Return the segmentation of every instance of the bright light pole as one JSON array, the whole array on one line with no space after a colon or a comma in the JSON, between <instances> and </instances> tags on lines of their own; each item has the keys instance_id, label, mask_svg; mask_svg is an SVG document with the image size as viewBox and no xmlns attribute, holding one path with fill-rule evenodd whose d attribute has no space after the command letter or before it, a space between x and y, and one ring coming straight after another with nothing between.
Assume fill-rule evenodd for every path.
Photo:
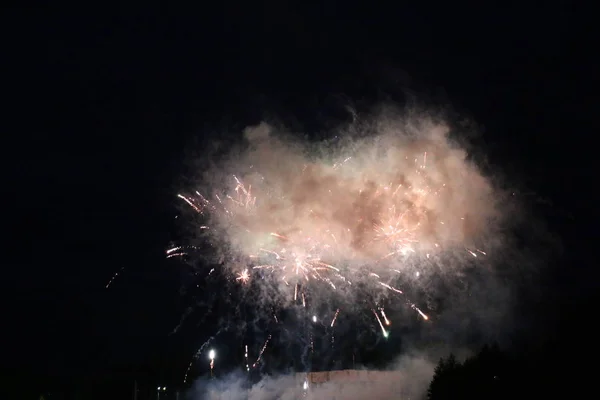
<instances>
[{"instance_id":1,"label":"bright light pole","mask_svg":"<svg viewBox=\"0 0 600 400\"><path fill-rule=\"evenodd\" d=\"M214 349L211 349L209 352L210 365L211 379L213 376L214 364L214 360L216 356L216 353Z\"/></svg>"}]
</instances>

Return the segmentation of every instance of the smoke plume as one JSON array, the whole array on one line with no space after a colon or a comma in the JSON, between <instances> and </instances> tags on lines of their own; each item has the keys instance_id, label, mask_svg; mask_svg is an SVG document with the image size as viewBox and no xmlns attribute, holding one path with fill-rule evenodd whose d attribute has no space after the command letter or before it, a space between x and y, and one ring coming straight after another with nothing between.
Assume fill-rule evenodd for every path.
<instances>
[{"instance_id":1,"label":"smoke plume","mask_svg":"<svg viewBox=\"0 0 600 400\"><path fill-rule=\"evenodd\" d=\"M215 400L219 399L236 400L291 400L300 398L326 400L332 399L345 400L360 400L368 398L375 398L380 400L403 398L423 398L434 371L434 364L425 357L407 356L400 358L398 362L387 371L375 371L359 370L337 371L333 373L319 373L309 374L303 373L266 377L254 384L250 384L241 373L234 373L218 380L198 380L188 395L191 400ZM323 380L321 376L328 376Z\"/></svg>"},{"instance_id":2,"label":"smoke plume","mask_svg":"<svg viewBox=\"0 0 600 400\"><path fill-rule=\"evenodd\" d=\"M248 256L253 260L255 268L279 269L283 286L306 279L329 267L338 273L342 266L355 275L362 270L377 273L394 269L403 273L425 268L428 262L450 255L460 259L490 256L497 242L496 234L502 220L500 193L469 158L467 152L451 139L448 126L430 119L379 119L368 124L356 125L339 133L337 141L316 146L292 139L290 135L265 123L245 129L245 147L231 151L229 158L205 174L211 180L197 205L209 217L208 231L221 248L232 254ZM230 262L234 273L241 273L239 263ZM446 262L448 270L466 263Z\"/></svg>"},{"instance_id":3,"label":"smoke plume","mask_svg":"<svg viewBox=\"0 0 600 400\"><path fill-rule=\"evenodd\" d=\"M279 327L276 310L295 305L300 318L313 317L314 325L334 338L337 315L352 315L355 308L365 312L376 332L388 338L389 330L397 327L408 347L420 341L408 333L417 323L388 321L385 298L395 297L386 304L396 316L400 311L392 306L397 303L431 323L418 334L422 342L462 346L464 336L481 330L487 333L503 330L512 295L505 281L494 272L494 266L507 258L505 232L509 208L506 194L474 161L449 124L428 116L385 114L341 128L327 141L310 141L267 123L245 129L243 145L236 146L204 173L202 183L194 194L179 195L202 217L198 228L203 239L210 241L231 282L254 287L254 297L241 297L255 305L257 318L274 319ZM380 382L367 385L342 383L333 380L309 387L305 394L311 398L392 398L400 392L411 398L422 396L433 373L435 358L404 356ZM303 383L296 374L265 378L251 387L246 386L246 377L234 375L215 381L197 381L194 399L277 399L296 398ZM465 271L475 264L477 272L467 279ZM421 290L419 299L413 298L411 288ZM295 326L290 329L289 338L300 334ZM434 324L426 314L435 313ZM169 249L175 256L180 248Z\"/></svg>"}]
</instances>

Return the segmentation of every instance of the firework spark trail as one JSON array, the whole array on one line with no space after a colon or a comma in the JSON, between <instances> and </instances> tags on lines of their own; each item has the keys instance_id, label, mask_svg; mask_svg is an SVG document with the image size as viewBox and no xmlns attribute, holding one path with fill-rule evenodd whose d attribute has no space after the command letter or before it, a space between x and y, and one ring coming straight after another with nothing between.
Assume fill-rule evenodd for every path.
<instances>
[{"instance_id":1,"label":"firework spark trail","mask_svg":"<svg viewBox=\"0 0 600 400\"><path fill-rule=\"evenodd\" d=\"M206 342L204 342L196 352L189 363L185 373L183 382L186 383L187 381L188 375L194 363L202 353L205 347L217 336L218 336L221 331L220 329L215 335L210 337Z\"/></svg>"},{"instance_id":2,"label":"firework spark trail","mask_svg":"<svg viewBox=\"0 0 600 400\"><path fill-rule=\"evenodd\" d=\"M182 199L186 202L193 208L198 212L201 213L201 208L200 208L194 204L194 202L186 197L180 194L178 194L178 197Z\"/></svg>"},{"instance_id":3,"label":"firework spark trail","mask_svg":"<svg viewBox=\"0 0 600 400\"><path fill-rule=\"evenodd\" d=\"M421 317L425 320L429 320L429 317L418 308L415 304L411 304L411 307L417 311Z\"/></svg>"},{"instance_id":4,"label":"firework spark trail","mask_svg":"<svg viewBox=\"0 0 600 400\"><path fill-rule=\"evenodd\" d=\"M331 323L331 327L335 326L334 325L340 310L339 308L338 308L335 313Z\"/></svg>"},{"instance_id":5,"label":"firework spark trail","mask_svg":"<svg viewBox=\"0 0 600 400\"><path fill-rule=\"evenodd\" d=\"M271 338L271 335L269 335L260 351L256 361L255 362L252 366L252 368L255 368L259 363L266 348Z\"/></svg>"},{"instance_id":6,"label":"firework spark trail","mask_svg":"<svg viewBox=\"0 0 600 400\"><path fill-rule=\"evenodd\" d=\"M382 282L379 282L382 286L390 290L400 294L404 294L403 293L402 291L391 286Z\"/></svg>"},{"instance_id":7,"label":"firework spark trail","mask_svg":"<svg viewBox=\"0 0 600 400\"><path fill-rule=\"evenodd\" d=\"M386 325L389 326L391 324L386 315L384 311L383 307L382 307L379 309L381 314L384 319Z\"/></svg>"},{"instance_id":8,"label":"firework spark trail","mask_svg":"<svg viewBox=\"0 0 600 400\"><path fill-rule=\"evenodd\" d=\"M197 248L194 246L178 246L176 247L170 248L166 250L166 258L180 257L184 256L188 254L188 250L194 250ZM200 226L199 229L208 229L208 227L204 226Z\"/></svg>"},{"instance_id":9,"label":"firework spark trail","mask_svg":"<svg viewBox=\"0 0 600 400\"><path fill-rule=\"evenodd\" d=\"M340 309L338 308L335 313L330 326L333 328L336 321L338 315L340 311ZM333 348L335 340L335 333L332 329L331 338L331 347Z\"/></svg>"},{"instance_id":10,"label":"firework spark trail","mask_svg":"<svg viewBox=\"0 0 600 400\"><path fill-rule=\"evenodd\" d=\"M178 325L173 329L169 335L172 335L178 332L181 327L188 316L192 313L193 309L192 307L188 307L185 311L181 317Z\"/></svg>"},{"instance_id":11,"label":"firework spark trail","mask_svg":"<svg viewBox=\"0 0 600 400\"><path fill-rule=\"evenodd\" d=\"M171 254L177 252L183 248L182 246L178 246L176 247L171 248L167 250L166 251L167 257Z\"/></svg>"},{"instance_id":12,"label":"firework spark trail","mask_svg":"<svg viewBox=\"0 0 600 400\"><path fill-rule=\"evenodd\" d=\"M424 320L428 320L429 318L426 314L421 311L415 304L409 301L408 300L408 305L418 313ZM381 282L379 282L382 286L386 288L399 294L404 295L404 293L398 289L395 288L391 286ZM391 325L390 324L387 318L384 313L383 308L381 308L381 313L385 320L387 325ZM418 273L417 271L417 275L418 277Z\"/></svg>"},{"instance_id":13,"label":"firework spark trail","mask_svg":"<svg viewBox=\"0 0 600 400\"><path fill-rule=\"evenodd\" d=\"M109 281L105 286L105 289L108 289L111 285L115 279L119 274L121 272L124 270L124 267L121 267L112 277Z\"/></svg>"},{"instance_id":14,"label":"firework spark trail","mask_svg":"<svg viewBox=\"0 0 600 400\"><path fill-rule=\"evenodd\" d=\"M381 320L378 315L374 309L372 309L372 311L376 318L382 331L383 336L386 338L390 335L389 334L386 329L385 329Z\"/></svg>"}]
</instances>

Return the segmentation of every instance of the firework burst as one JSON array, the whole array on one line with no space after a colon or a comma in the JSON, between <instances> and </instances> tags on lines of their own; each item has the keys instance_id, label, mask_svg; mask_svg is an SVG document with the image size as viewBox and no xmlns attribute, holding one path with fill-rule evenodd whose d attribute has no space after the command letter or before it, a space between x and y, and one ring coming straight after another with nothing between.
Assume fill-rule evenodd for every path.
<instances>
[{"instance_id":1,"label":"firework burst","mask_svg":"<svg viewBox=\"0 0 600 400\"><path fill-rule=\"evenodd\" d=\"M324 287L334 292L352 292L353 282L369 282L403 301L425 320L430 319L395 286L393 275L418 277L428 260L445 253L458 251L473 257L487 254L476 246L478 239L487 233L496 215L494 190L474 165L468 162L464 151L450 143L445 127L425 123L416 131L406 132L388 127L372 139L355 142L330 157L312 157L272 135L265 126L247 132L250 148L232 161L237 173L221 175L220 170L214 171L219 184L206 191L177 195L195 212L202 215L198 228L246 263L223 263L235 282L246 284L258 277L271 276L278 284L274 288L306 307L306 290L318 290L320 295L327 296ZM385 338L390 334L385 326L392 325L383 308L373 304L372 312ZM188 254L183 246L167 250L167 258ZM339 312L338 308L330 324L332 329ZM267 344L267 339L254 366L258 363Z\"/></svg>"}]
</instances>

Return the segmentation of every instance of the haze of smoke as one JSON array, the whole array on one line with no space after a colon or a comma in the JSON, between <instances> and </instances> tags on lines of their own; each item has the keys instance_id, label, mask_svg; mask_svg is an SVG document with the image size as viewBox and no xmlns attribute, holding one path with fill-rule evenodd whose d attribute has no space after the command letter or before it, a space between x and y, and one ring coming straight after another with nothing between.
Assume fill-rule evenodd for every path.
<instances>
[{"instance_id":1,"label":"haze of smoke","mask_svg":"<svg viewBox=\"0 0 600 400\"><path fill-rule=\"evenodd\" d=\"M427 255L452 254L462 259L473 255L465 249L475 249L494 242L494 235L501 219L499 195L490 182L468 158L466 151L450 140L448 127L426 118L409 120L381 118L353 130L369 130L373 134L366 136L342 132L343 144L333 148L323 147L315 151L302 142L292 140L265 123L246 129L247 147L207 174L213 177L212 194L223 197L234 192L237 185L234 175L257 197L252 207L237 207L233 213L218 213L211 216L217 238L237 254L257 254L258 249L293 251L297 254L307 253L307 237L316 247L323 261L332 265L342 264L357 267L368 265L371 270L389 268L389 263L380 262L393 251L414 254L413 259L419 262ZM397 268L408 268L410 261L404 260ZM465 263L453 262L444 268L450 269Z\"/></svg>"},{"instance_id":2,"label":"haze of smoke","mask_svg":"<svg viewBox=\"0 0 600 400\"><path fill-rule=\"evenodd\" d=\"M187 396L193 400L214 400L218 399L237 400L291 400L299 398L326 400L330 399L361 400L368 398L384 399L413 398L422 398L426 391L433 374L435 363L424 357L406 356L400 358L391 370L378 372L370 370L371 380L364 380L331 381L319 384L310 384L305 388L306 374L286 375L275 377L266 377L248 388L245 377L241 374L237 373L215 381L199 380Z\"/></svg>"},{"instance_id":3,"label":"haze of smoke","mask_svg":"<svg viewBox=\"0 0 600 400\"><path fill-rule=\"evenodd\" d=\"M435 328L416 333L414 343L439 341L453 347L476 341L465 337L479 330L488 335L505 330L511 294L509 278L503 279L494 273L495 261L509 258L502 230L508 217L505 194L470 160L464 147L451 139L448 126L426 117L405 118L386 115L347 127L338 133L340 140L316 145L298 139L265 123L245 129L245 147L230 150L230 156L205 173L208 183L198 191L215 205L227 212L204 212L208 233L225 267L233 274L269 260L247 259L265 249L285 255L292 253L306 256L309 248L325 262L340 269L343 275L356 282L372 271L382 275L381 281L393 283L383 275L397 270L403 278L402 291L413 285L426 292L426 308L435 313ZM310 387L311 398L327 398L335 393L336 398L397 398L398 390L407 391L414 399L427 388L437 358L404 357L395 368L404 377L391 383L368 387L331 383ZM247 389L244 376L232 375L224 379L208 383L202 379L197 384L193 399L275 399L298 398L297 376L270 377ZM306 293L313 297L306 307L317 310L321 303L336 305L325 314L332 318L339 303L343 314L352 314L353 306L368 308L393 293L376 282L380 292L367 291L378 298L365 303L356 301L365 291L332 289L327 284L315 279ZM256 305L266 320L272 318L270 304L288 305L294 297L294 285L287 286L278 275L276 280L255 279L257 285L249 284L259 293L243 299ZM256 199L247 203L230 201L240 190L236 177ZM473 265L472 260L477 261L476 273L462 274L465 267ZM447 274L452 278L437 282L433 277ZM395 223L396 230L386 227ZM440 306L437 297L444 297ZM416 270L422 274L414 279ZM400 325L393 321L392 329Z\"/></svg>"}]
</instances>

